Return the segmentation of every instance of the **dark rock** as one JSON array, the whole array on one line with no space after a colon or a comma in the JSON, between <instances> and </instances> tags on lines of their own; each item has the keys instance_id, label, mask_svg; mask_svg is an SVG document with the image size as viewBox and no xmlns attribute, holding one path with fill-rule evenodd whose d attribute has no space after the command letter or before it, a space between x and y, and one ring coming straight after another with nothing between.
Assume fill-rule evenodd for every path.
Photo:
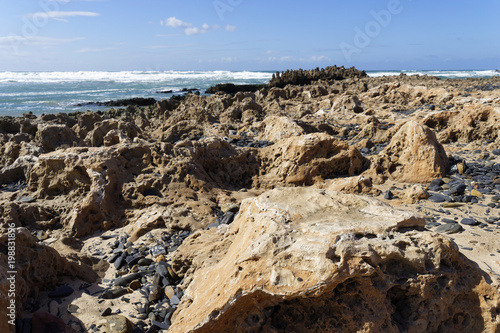
<instances>
[{"instance_id":1,"label":"dark rock","mask_svg":"<svg viewBox=\"0 0 500 333\"><path fill-rule=\"evenodd\" d=\"M111 315L113 316L106 317L106 328L105 332L108 333L132 333L133 327L132 323L125 317L121 315Z\"/></svg>"},{"instance_id":2,"label":"dark rock","mask_svg":"<svg viewBox=\"0 0 500 333\"><path fill-rule=\"evenodd\" d=\"M384 198L384 199L389 200L393 199L393 197L394 197L392 192L389 190L385 193Z\"/></svg>"},{"instance_id":3,"label":"dark rock","mask_svg":"<svg viewBox=\"0 0 500 333\"><path fill-rule=\"evenodd\" d=\"M49 291L48 297L51 298L61 298L66 297L72 294L75 291L69 286L62 286L50 292Z\"/></svg>"},{"instance_id":4,"label":"dark rock","mask_svg":"<svg viewBox=\"0 0 500 333\"><path fill-rule=\"evenodd\" d=\"M481 223L476 220L471 218L466 218L462 219L460 223L466 225L468 225L475 226L480 224Z\"/></svg>"},{"instance_id":5,"label":"dark rock","mask_svg":"<svg viewBox=\"0 0 500 333\"><path fill-rule=\"evenodd\" d=\"M211 87L206 90L206 93L210 94L214 94L218 92L223 92L227 94L235 94L239 92L255 92L267 86L266 84L244 85L236 85L231 83L227 83L225 84L215 84L217 85Z\"/></svg>"},{"instance_id":6,"label":"dark rock","mask_svg":"<svg viewBox=\"0 0 500 333\"><path fill-rule=\"evenodd\" d=\"M441 178L437 178L431 181L429 186L435 186L440 187L446 183Z\"/></svg>"},{"instance_id":7,"label":"dark rock","mask_svg":"<svg viewBox=\"0 0 500 333\"><path fill-rule=\"evenodd\" d=\"M500 149L494 149L492 152L492 154L497 155L497 156L500 155Z\"/></svg>"},{"instance_id":8,"label":"dark rock","mask_svg":"<svg viewBox=\"0 0 500 333\"><path fill-rule=\"evenodd\" d=\"M435 231L440 233L451 234L457 233L463 231L463 227L461 226L457 223L447 223L437 227Z\"/></svg>"},{"instance_id":9,"label":"dark rock","mask_svg":"<svg viewBox=\"0 0 500 333\"><path fill-rule=\"evenodd\" d=\"M466 189L467 188L465 184L452 184L454 185L450 185L450 193L453 195L460 195L464 194L464 193Z\"/></svg>"},{"instance_id":10,"label":"dark rock","mask_svg":"<svg viewBox=\"0 0 500 333\"><path fill-rule=\"evenodd\" d=\"M164 277L168 277L169 275L168 270L168 266L169 266L166 262L162 261L157 262L156 271L160 276Z\"/></svg>"},{"instance_id":11,"label":"dark rock","mask_svg":"<svg viewBox=\"0 0 500 333\"><path fill-rule=\"evenodd\" d=\"M128 275L120 277L116 279L115 278L114 285L117 286L126 286L131 282L134 280L141 278L141 276L144 274L140 273L133 273Z\"/></svg>"},{"instance_id":12,"label":"dark rock","mask_svg":"<svg viewBox=\"0 0 500 333\"><path fill-rule=\"evenodd\" d=\"M342 80L348 78L358 78L367 77L366 72L357 70L353 67L347 69L343 67L331 66L320 70L319 68L312 70L289 70L281 73L277 72L272 78L269 84L269 87L273 87L284 88L287 84L296 85L307 85L315 81L322 80L331 81Z\"/></svg>"},{"instance_id":13,"label":"dark rock","mask_svg":"<svg viewBox=\"0 0 500 333\"><path fill-rule=\"evenodd\" d=\"M452 200L448 197L440 194L432 194L427 200L438 203L445 202L445 201L448 202Z\"/></svg>"},{"instance_id":14,"label":"dark rock","mask_svg":"<svg viewBox=\"0 0 500 333\"><path fill-rule=\"evenodd\" d=\"M128 293L127 289L125 288L119 288L117 289L109 290L103 293L101 296L102 299L114 299L122 296Z\"/></svg>"},{"instance_id":15,"label":"dark rock","mask_svg":"<svg viewBox=\"0 0 500 333\"><path fill-rule=\"evenodd\" d=\"M101 316L105 317L111 315L112 311L112 309L108 307L108 308L105 309L101 314Z\"/></svg>"},{"instance_id":16,"label":"dark rock","mask_svg":"<svg viewBox=\"0 0 500 333\"><path fill-rule=\"evenodd\" d=\"M147 106L154 105L157 101L153 98L132 98L128 99L114 100L103 102L90 102L73 105L78 107L87 106L101 106L114 107L137 106Z\"/></svg>"}]
</instances>

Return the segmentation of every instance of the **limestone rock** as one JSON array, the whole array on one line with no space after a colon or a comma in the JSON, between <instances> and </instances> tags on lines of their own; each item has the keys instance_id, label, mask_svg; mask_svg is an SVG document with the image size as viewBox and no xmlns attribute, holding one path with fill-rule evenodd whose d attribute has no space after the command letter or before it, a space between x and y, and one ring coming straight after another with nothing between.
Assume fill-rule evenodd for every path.
<instances>
[{"instance_id":1,"label":"limestone rock","mask_svg":"<svg viewBox=\"0 0 500 333\"><path fill-rule=\"evenodd\" d=\"M457 142L467 143L478 139L485 140L490 140L494 141L500 137L500 107L486 106L474 104L470 105L466 105L463 110L459 112L455 111L449 111L432 114L425 118L422 123L438 131L438 139L444 143Z\"/></svg>"},{"instance_id":2,"label":"limestone rock","mask_svg":"<svg viewBox=\"0 0 500 333\"><path fill-rule=\"evenodd\" d=\"M106 319L107 323L106 324L106 332L111 333L131 333L133 329L132 324L127 318L121 315L114 315L110 316L107 316Z\"/></svg>"},{"instance_id":3,"label":"limestone rock","mask_svg":"<svg viewBox=\"0 0 500 333\"><path fill-rule=\"evenodd\" d=\"M362 176L356 176L352 177L339 178L328 180L323 183L318 183L318 188L330 191L337 191L350 194L359 194L380 195L381 191L373 187L372 180L369 178Z\"/></svg>"},{"instance_id":4,"label":"limestone rock","mask_svg":"<svg viewBox=\"0 0 500 333\"><path fill-rule=\"evenodd\" d=\"M445 176L449 163L448 158L444 149L437 139L435 134L432 130L413 121L408 121L395 133L387 147L378 155L371 159L371 168L365 173L374 178L378 176L404 182L422 183L429 182L433 179Z\"/></svg>"},{"instance_id":5,"label":"limestone rock","mask_svg":"<svg viewBox=\"0 0 500 333\"><path fill-rule=\"evenodd\" d=\"M61 124L46 124L44 123L39 125L38 130L36 134L35 140L44 148L46 152L50 152L60 147L71 147L76 144L77 144L79 140L75 134L72 129L65 125Z\"/></svg>"},{"instance_id":6,"label":"limestone rock","mask_svg":"<svg viewBox=\"0 0 500 333\"><path fill-rule=\"evenodd\" d=\"M334 178L340 176L352 176L356 173L360 172L365 161L360 152L356 149L326 134L318 133L313 133L297 137L291 137L276 144L265 148L260 151L261 164L260 171L261 175L258 180L263 186L269 187L281 184L312 185L316 180L323 179Z\"/></svg>"},{"instance_id":7,"label":"limestone rock","mask_svg":"<svg viewBox=\"0 0 500 333\"><path fill-rule=\"evenodd\" d=\"M498 328L497 316L500 304L498 291L487 283L477 266L459 253L457 246L449 239L423 229L424 220L406 212L396 210L373 199L307 188L287 188L269 191L256 198L243 201L239 214L227 233L217 239L213 231L198 232L189 237L174 256L173 263L177 272L182 272L184 267L189 267L184 276L187 286L184 297L175 314L170 332L274 332L283 331L306 332L359 331L370 332L429 332L433 331L496 332Z\"/></svg>"},{"instance_id":8,"label":"limestone rock","mask_svg":"<svg viewBox=\"0 0 500 333\"><path fill-rule=\"evenodd\" d=\"M86 263L75 261L70 261L63 257L53 248L38 243L26 228L15 228L16 236L15 240L16 244L16 259L15 268L17 272L16 277L16 291L15 295L18 311L28 296L37 297L40 290L53 288L57 285L59 276L64 275L80 278L89 282L94 282L98 277ZM5 253L7 253L8 239L7 234L0 236L0 262L6 263L7 259ZM5 308L0 308L0 314L5 319ZM2 294L0 298L7 299L6 295ZM7 274L5 271L0 274Z\"/></svg>"},{"instance_id":9,"label":"limestone rock","mask_svg":"<svg viewBox=\"0 0 500 333\"><path fill-rule=\"evenodd\" d=\"M270 116L265 119L259 127L259 133L258 140L267 140L272 142L276 142L290 137L303 135L305 132L296 122L291 119L287 117Z\"/></svg>"}]
</instances>

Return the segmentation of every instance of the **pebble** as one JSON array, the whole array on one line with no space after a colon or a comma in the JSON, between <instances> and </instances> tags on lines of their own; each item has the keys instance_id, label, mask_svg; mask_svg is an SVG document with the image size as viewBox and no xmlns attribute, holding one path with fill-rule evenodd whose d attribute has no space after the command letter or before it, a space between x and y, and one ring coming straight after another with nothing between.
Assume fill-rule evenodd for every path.
<instances>
[{"instance_id":1,"label":"pebble","mask_svg":"<svg viewBox=\"0 0 500 333\"><path fill-rule=\"evenodd\" d=\"M457 233L463 231L463 227L461 226L457 223L446 223L436 228L436 232L438 232L448 234L452 234Z\"/></svg>"},{"instance_id":2,"label":"pebble","mask_svg":"<svg viewBox=\"0 0 500 333\"><path fill-rule=\"evenodd\" d=\"M452 200L448 197L441 194L432 194L428 199L429 201L437 203L446 202L448 202Z\"/></svg>"},{"instance_id":3,"label":"pebble","mask_svg":"<svg viewBox=\"0 0 500 333\"><path fill-rule=\"evenodd\" d=\"M127 289L125 288L119 288L117 289L109 290L105 292L101 295L101 298L106 299L114 299L122 296L128 293Z\"/></svg>"},{"instance_id":4,"label":"pebble","mask_svg":"<svg viewBox=\"0 0 500 333\"><path fill-rule=\"evenodd\" d=\"M475 189L472 189L471 192L471 196L473 196L481 198L483 197L483 194L479 191Z\"/></svg>"},{"instance_id":5,"label":"pebble","mask_svg":"<svg viewBox=\"0 0 500 333\"><path fill-rule=\"evenodd\" d=\"M132 323L125 317L121 315L114 315L106 317L107 324L106 322L106 328L105 332L108 333L132 333L133 327Z\"/></svg>"},{"instance_id":6,"label":"pebble","mask_svg":"<svg viewBox=\"0 0 500 333\"><path fill-rule=\"evenodd\" d=\"M384 194L384 199L388 200L392 200L394 197L393 193L389 190Z\"/></svg>"},{"instance_id":7,"label":"pebble","mask_svg":"<svg viewBox=\"0 0 500 333\"><path fill-rule=\"evenodd\" d=\"M454 195L459 195L464 194L464 193L467 188L465 184L455 184L451 186L450 187L450 193Z\"/></svg>"},{"instance_id":8,"label":"pebble","mask_svg":"<svg viewBox=\"0 0 500 333\"><path fill-rule=\"evenodd\" d=\"M133 273L128 275L120 277L116 279L115 278L114 285L117 286L124 286L128 285L133 281L139 279L144 274L142 273Z\"/></svg>"},{"instance_id":9,"label":"pebble","mask_svg":"<svg viewBox=\"0 0 500 333\"><path fill-rule=\"evenodd\" d=\"M500 154L500 149L494 149L493 151L492 149L492 154L499 156Z\"/></svg>"},{"instance_id":10,"label":"pebble","mask_svg":"<svg viewBox=\"0 0 500 333\"><path fill-rule=\"evenodd\" d=\"M165 288L165 295L170 299L175 295L175 291L172 286L168 286L166 287Z\"/></svg>"},{"instance_id":11,"label":"pebble","mask_svg":"<svg viewBox=\"0 0 500 333\"><path fill-rule=\"evenodd\" d=\"M456 208L461 207L465 204L462 203L454 202L446 202L441 205L445 208Z\"/></svg>"},{"instance_id":12,"label":"pebble","mask_svg":"<svg viewBox=\"0 0 500 333\"><path fill-rule=\"evenodd\" d=\"M460 223L466 225L468 225L475 226L480 224L481 223L476 220L471 218L466 218L462 219Z\"/></svg>"},{"instance_id":13,"label":"pebble","mask_svg":"<svg viewBox=\"0 0 500 333\"><path fill-rule=\"evenodd\" d=\"M105 309L101 314L102 317L105 317L111 315L112 311L112 309L108 307L108 308Z\"/></svg>"},{"instance_id":14,"label":"pebble","mask_svg":"<svg viewBox=\"0 0 500 333\"><path fill-rule=\"evenodd\" d=\"M67 309L68 313L72 314L73 313L77 313L79 309L79 307L78 306L73 304L69 304L67 307Z\"/></svg>"}]
</instances>

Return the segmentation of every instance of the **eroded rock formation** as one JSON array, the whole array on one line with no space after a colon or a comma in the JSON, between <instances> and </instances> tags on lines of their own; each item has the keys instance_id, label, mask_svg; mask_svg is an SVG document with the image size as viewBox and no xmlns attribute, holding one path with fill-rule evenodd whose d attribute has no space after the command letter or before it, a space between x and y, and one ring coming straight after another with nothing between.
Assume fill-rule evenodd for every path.
<instances>
[{"instance_id":1,"label":"eroded rock formation","mask_svg":"<svg viewBox=\"0 0 500 333\"><path fill-rule=\"evenodd\" d=\"M256 198L243 201L239 216L223 237L209 230L196 233L181 246L174 259L175 268L186 276L186 295L177 312L171 332L333 332L337 331L394 332L456 331L470 332L493 331L498 328L495 317L500 307L498 292L486 282L484 277L474 264L461 255L454 244L440 235L424 231L425 222L420 218L404 212L395 210L374 200L356 196L307 188L289 188L269 191Z\"/></svg>"}]
</instances>

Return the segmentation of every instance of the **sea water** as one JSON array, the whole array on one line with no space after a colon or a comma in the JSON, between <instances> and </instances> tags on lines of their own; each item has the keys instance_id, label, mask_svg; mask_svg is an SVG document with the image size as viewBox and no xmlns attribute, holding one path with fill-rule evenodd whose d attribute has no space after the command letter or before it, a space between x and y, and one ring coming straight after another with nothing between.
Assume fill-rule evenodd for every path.
<instances>
[{"instance_id":1,"label":"sea water","mask_svg":"<svg viewBox=\"0 0 500 333\"><path fill-rule=\"evenodd\" d=\"M106 109L106 107L90 106L74 106L80 104L138 97L161 99L169 98L174 95L182 94L181 90L185 88L198 88L202 94L209 87L219 83L250 84L259 84L268 83L274 71L124 71L116 72L94 71L78 71L76 72L0 72L0 115L17 116L30 112L36 115L51 113L83 111L88 110L96 111ZM398 75L402 72L408 75L432 75L444 78L450 78L489 77L500 74L492 69L483 71L367 71L368 75L374 77L386 75ZM171 93L160 93L171 90Z\"/></svg>"}]
</instances>

